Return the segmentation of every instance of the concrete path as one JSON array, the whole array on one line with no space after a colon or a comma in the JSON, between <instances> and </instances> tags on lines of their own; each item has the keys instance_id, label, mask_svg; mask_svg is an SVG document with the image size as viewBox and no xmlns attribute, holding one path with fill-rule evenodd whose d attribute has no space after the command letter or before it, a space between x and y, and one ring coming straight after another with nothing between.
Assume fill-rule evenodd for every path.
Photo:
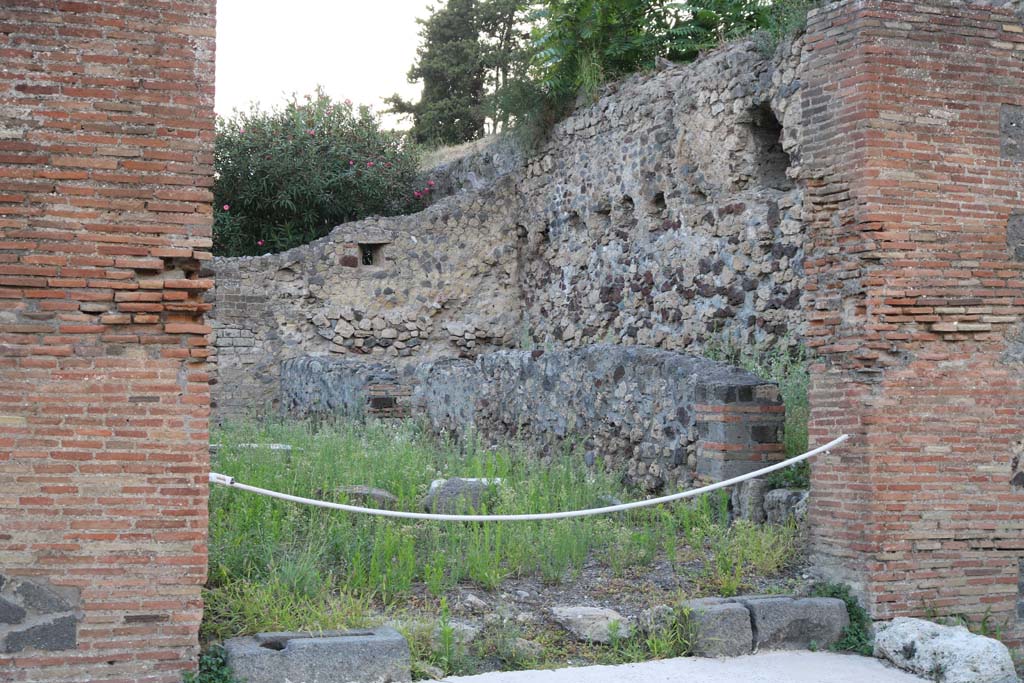
<instances>
[{"instance_id":1,"label":"concrete path","mask_svg":"<svg viewBox=\"0 0 1024 683\"><path fill-rule=\"evenodd\" d=\"M470 676L446 678L444 682L459 683L826 683L920 683L925 680L888 666L876 659L831 653L793 652L770 652L761 654L725 659L682 658L615 666L595 666L550 670L499 672Z\"/></svg>"}]
</instances>

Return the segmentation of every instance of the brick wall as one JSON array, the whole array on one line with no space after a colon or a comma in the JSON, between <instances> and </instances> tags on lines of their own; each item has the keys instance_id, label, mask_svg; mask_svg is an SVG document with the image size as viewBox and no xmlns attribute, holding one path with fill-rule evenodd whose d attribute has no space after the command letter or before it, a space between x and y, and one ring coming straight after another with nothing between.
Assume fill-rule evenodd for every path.
<instances>
[{"instance_id":1,"label":"brick wall","mask_svg":"<svg viewBox=\"0 0 1024 683\"><path fill-rule=\"evenodd\" d=\"M212 283L198 276L201 262L209 258L214 36L214 0L116 0L65 2L54 0L4 0L0 9L0 482L0 680L177 681L194 663L202 608L200 590L206 571L208 392L203 293Z\"/></svg>"},{"instance_id":2,"label":"brick wall","mask_svg":"<svg viewBox=\"0 0 1024 683\"><path fill-rule=\"evenodd\" d=\"M1024 552L1024 487L1012 483L1024 444L1024 342L1022 336L1024 267L1017 252L1015 218L1024 207L1024 109L1024 28L1014 13L951 0L917 3L881 0L861 0L831 5L811 16L806 43L811 55L802 99L807 132L803 151L812 249L808 259L808 336L820 360L812 367L812 440L820 442L843 430L856 435L853 443L813 466L811 514L816 559L832 576L852 582L868 599L874 617L960 613L978 622L987 615L1018 645L1024 634L1017 610L1019 573Z\"/></svg>"}]
</instances>

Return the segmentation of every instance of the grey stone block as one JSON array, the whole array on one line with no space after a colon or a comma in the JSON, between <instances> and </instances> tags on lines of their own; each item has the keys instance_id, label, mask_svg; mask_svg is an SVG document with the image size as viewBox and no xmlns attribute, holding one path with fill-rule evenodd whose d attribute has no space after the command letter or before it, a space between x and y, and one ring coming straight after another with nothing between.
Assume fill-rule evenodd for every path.
<instances>
[{"instance_id":1,"label":"grey stone block","mask_svg":"<svg viewBox=\"0 0 1024 683\"><path fill-rule=\"evenodd\" d=\"M61 596L52 590L33 582L23 581L14 592L27 609L39 614L52 614L69 611L74 608Z\"/></svg>"},{"instance_id":2,"label":"grey stone block","mask_svg":"<svg viewBox=\"0 0 1024 683\"><path fill-rule=\"evenodd\" d=\"M633 621L612 609L583 606L554 606L550 611L553 618L556 622L583 642L601 643L605 644L611 642L613 632L619 637L628 638L633 630Z\"/></svg>"},{"instance_id":3,"label":"grey stone block","mask_svg":"<svg viewBox=\"0 0 1024 683\"><path fill-rule=\"evenodd\" d=\"M409 648L404 638L392 628L381 627L366 631L329 631L321 633L300 632L266 633L228 640L225 644L227 659L236 677L248 683L280 683L285 680L324 683L395 683L411 680L411 666Z\"/></svg>"},{"instance_id":4,"label":"grey stone block","mask_svg":"<svg viewBox=\"0 0 1024 683\"><path fill-rule=\"evenodd\" d=\"M1003 104L1000 113L1001 151L1002 158L1018 161L1024 160L1024 107L1007 104Z\"/></svg>"},{"instance_id":5,"label":"grey stone block","mask_svg":"<svg viewBox=\"0 0 1024 683\"><path fill-rule=\"evenodd\" d=\"M1009 216L1007 227L1007 245L1012 259L1019 261L1024 261L1024 212L1020 211L1015 211Z\"/></svg>"},{"instance_id":6,"label":"grey stone block","mask_svg":"<svg viewBox=\"0 0 1024 683\"><path fill-rule=\"evenodd\" d=\"M698 453L696 471L700 477L714 481L721 481L739 476L763 468L766 463L743 460L724 460L714 457L704 456L699 448Z\"/></svg>"},{"instance_id":7,"label":"grey stone block","mask_svg":"<svg viewBox=\"0 0 1024 683\"><path fill-rule=\"evenodd\" d=\"M22 622L26 615L26 611L20 606L1 598L0 599L0 624L17 624Z\"/></svg>"},{"instance_id":8,"label":"grey stone block","mask_svg":"<svg viewBox=\"0 0 1024 683\"><path fill-rule=\"evenodd\" d=\"M843 631L850 622L845 604L840 599L830 598L753 597L742 596L732 599L744 605L750 614L755 649L808 649L812 647L825 648L839 640Z\"/></svg>"},{"instance_id":9,"label":"grey stone block","mask_svg":"<svg viewBox=\"0 0 1024 683\"><path fill-rule=\"evenodd\" d=\"M793 489L775 489L767 493L764 498L764 509L767 523L783 525L793 519L801 522L806 516L808 496L808 491Z\"/></svg>"},{"instance_id":10,"label":"grey stone block","mask_svg":"<svg viewBox=\"0 0 1024 683\"><path fill-rule=\"evenodd\" d=\"M915 618L897 618L891 622L879 625L874 644L874 656L887 660L901 668L921 676L931 677L940 672L943 683L1018 683L1010 652L1005 645L994 639L972 634L963 626L950 627Z\"/></svg>"},{"instance_id":11,"label":"grey stone block","mask_svg":"<svg viewBox=\"0 0 1024 683\"><path fill-rule=\"evenodd\" d=\"M489 491L501 484L501 479L471 478L452 478L447 480L441 479L433 481L428 492L423 501L425 511L444 514L456 514L475 513L480 511Z\"/></svg>"},{"instance_id":12,"label":"grey stone block","mask_svg":"<svg viewBox=\"0 0 1024 683\"><path fill-rule=\"evenodd\" d=\"M763 479L754 479L739 483L733 488L731 502L734 519L741 519L760 524L765 521L764 499L768 488L768 482Z\"/></svg>"},{"instance_id":13,"label":"grey stone block","mask_svg":"<svg viewBox=\"0 0 1024 683\"><path fill-rule=\"evenodd\" d=\"M34 649L50 651L57 651L73 649L77 647L77 631L76 626L77 620L71 616L66 616L22 630L8 633L3 643L2 651L9 654L19 652L28 649Z\"/></svg>"},{"instance_id":14,"label":"grey stone block","mask_svg":"<svg viewBox=\"0 0 1024 683\"><path fill-rule=\"evenodd\" d=\"M386 490L363 485L341 486L336 492L341 496L345 497L351 504L360 505L370 505L377 508L393 510L397 508L399 500L395 495Z\"/></svg>"},{"instance_id":15,"label":"grey stone block","mask_svg":"<svg viewBox=\"0 0 1024 683\"><path fill-rule=\"evenodd\" d=\"M743 604L718 598L704 598L683 602L681 607L688 612L688 619L694 630L694 639L691 649L694 655L704 657L725 657L738 656L751 653L753 645L753 635L750 614Z\"/></svg>"}]
</instances>

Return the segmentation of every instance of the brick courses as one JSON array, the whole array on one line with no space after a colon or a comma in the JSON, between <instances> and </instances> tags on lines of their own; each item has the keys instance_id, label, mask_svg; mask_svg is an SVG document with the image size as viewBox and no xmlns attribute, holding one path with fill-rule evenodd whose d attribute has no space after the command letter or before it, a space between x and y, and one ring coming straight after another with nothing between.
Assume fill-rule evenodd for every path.
<instances>
[{"instance_id":1,"label":"brick courses","mask_svg":"<svg viewBox=\"0 0 1024 683\"><path fill-rule=\"evenodd\" d=\"M1024 553L1024 489L1010 485L1024 431L1024 366L1021 351L1024 268L1015 258L1007 225L1024 204L1024 165L1014 155L1006 108L1024 105L1024 27L1011 11L949 0L922 3L882 0L862 0L831 5L811 16L806 43L811 55L802 98L808 134L803 151L812 247L807 263L808 337L820 360L812 367L811 435L818 443L843 430L856 436L851 445L813 465L811 509L815 558L834 577L851 582L867 597L873 617L961 613L976 622L987 616L1018 646L1024 635L1017 613L1020 561Z\"/></svg>"},{"instance_id":2,"label":"brick courses","mask_svg":"<svg viewBox=\"0 0 1024 683\"><path fill-rule=\"evenodd\" d=\"M0 4L0 334L0 571L10 585L48 586L75 601L76 628L68 650L67 615L46 649L22 647L24 636L4 638L20 626L0 623L0 680L176 681L195 664L202 584L206 575L208 382L204 292L212 282L197 275L210 249L213 113L214 0L115 0L93 1L8 0Z\"/></svg>"}]
</instances>

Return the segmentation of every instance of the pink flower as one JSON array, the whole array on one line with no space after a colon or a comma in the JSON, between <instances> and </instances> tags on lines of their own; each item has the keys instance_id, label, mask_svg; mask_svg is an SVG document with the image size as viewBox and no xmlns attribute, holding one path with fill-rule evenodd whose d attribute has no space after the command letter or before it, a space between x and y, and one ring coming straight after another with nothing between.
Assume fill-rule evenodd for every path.
<instances>
[{"instance_id":1,"label":"pink flower","mask_svg":"<svg viewBox=\"0 0 1024 683\"><path fill-rule=\"evenodd\" d=\"M431 190L430 189L429 187L425 187L423 190L424 195L425 194L429 194Z\"/></svg>"},{"instance_id":2,"label":"pink flower","mask_svg":"<svg viewBox=\"0 0 1024 683\"><path fill-rule=\"evenodd\" d=\"M246 129L242 128L240 130L239 128L239 133L244 135L246 131L244 130Z\"/></svg>"},{"instance_id":3,"label":"pink flower","mask_svg":"<svg viewBox=\"0 0 1024 683\"><path fill-rule=\"evenodd\" d=\"M386 162L385 165L386 168L391 168L392 166L393 165L389 162Z\"/></svg>"},{"instance_id":4,"label":"pink flower","mask_svg":"<svg viewBox=\"0 0 1024 683\"><path fill-rule=\"evenodd\" d=\"M374 166L374 162L372 161L370 161L366 163L367 168L371 168Z\"/></svg>"},{"instance_id":5,"label":"pink flower","mask_svg":"<svg viewBox=\"0 0 1024 683\"><path fill-rule=\"evenodd\" d=\"M414 198L418 199L422 198L422 193L418 191L414 191L413 194Z\"/></svg>"},{"instance_id":6,"label":"pink flower","mask_svg":"<svg viewBox=\"0 0 1024 683\"><path fill-rule=\"evenodd\" d=\"M257 243L258 246L262 246L264 245L264 241L261 239L262 240L258 240Z\"/></svg>"},{"instance_id":7,"label":"pink flower","mask_svg":"<svg viewBox=\"0 0 1024 683\"><path fill-rule=\"evenodd\" d=\"M345 105L351 107L352 105L352 101L349 99L344 100L344 102Z\"/></svg>"},{"instance_id":8,"label":"pink flower","mask_svg":"<svg viewBox=\"0 0 1024 683\"><path fill-rule=\"evenodd\" d=\"M431 180L429 180L427 184L431 188L435 186L435 182Z\"/></svg>"},{"instance_id":9,"label":"pink flower","mask_svg":"<svg viewBox=\"0 0 1024 683\"><path fill-rule=\"evenodd\" d=\"M316 130L310 129L307 131L310 136L315 136L315 131Z\"/></svg>"},{"instance_id":10,"label":"pink flower","mask_svg":"<svg viewBox=\"0 0 1024 683\"><path fill-rule=\"evenodd\" d=\"M349 165L352 166L355 164L354 160L349 160Z\"/></svg>"},{"instance_id":11,"label":"pink flower","mask_svg":"<svg viewBox=\"0 0 1024 683\"><path fill-rule=\"evenodd\" d=\"M229 211L230 207L230 205L228 204L224 204L222 208L225 211Z\"/></svg>"}]
</instances>

